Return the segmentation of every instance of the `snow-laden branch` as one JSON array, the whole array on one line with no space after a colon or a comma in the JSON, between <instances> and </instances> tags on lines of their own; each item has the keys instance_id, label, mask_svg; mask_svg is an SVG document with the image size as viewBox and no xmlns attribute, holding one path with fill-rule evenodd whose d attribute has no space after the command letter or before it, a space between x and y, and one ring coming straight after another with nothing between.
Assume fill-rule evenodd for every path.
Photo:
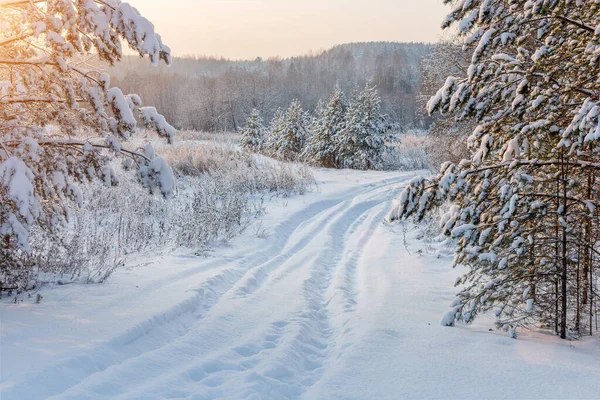
<instances>
[{"instance_id":1,"label":"snow-laden branch","mask_svg":"<svg viewBox=\"0 0 600 400\"><path fill-rule=\"evenodd\" d=\"M86 141L74 139L42 139L35 142L40 146L45 146L49 147L58 146L74 146L83 148L89 146L100 149L114 149L114 146L92 141ZM149 162L152 160L142 153L121 148L118 151L134 158L144 159ZM7 141L0 141L0 145L12 148L22 145L23 141L12 140Z\"/></svg>"},{"instance_id":2,"label":"snow-laden branch","mask_svg":"<svg viewBox=\"0 0 600 400\"><path fill-rule=\"evenodd\" d=\"M0 47L2 47L10 44L24 39L32 36L34 34L30 32L31 33L25 33L8 38L0 40Z\"/></svg>"},{"instance_id":3,"label":"snow-laden branch","mask_svg":"<svg viewBox=\"0 0 600 400\"><path fill-rule=\"evenodd\" d=\"M67 103L68 101L67 99L56 97L27 96L21 96L17 97L0 97L0 104L5 103L11 104L20 103L48 103L52 104L57 103ZM84 99L79 98L74 101L81 102L85 102Z\"/></svg>"},{"instance_id":4,"label":"snow-laden branch","mask_svg":"<svg viewBox=\"0 0 600 400\"><path fill-rule=\"evenodd\" d=\"M170 64L170 50L155 31L153 25L128 3L117 0L0 0L0 48L0 70L10 70L10 80L0 81L0 110L5 119L0 125L0 192L7 193L0 211L0 234L9 247L0 249L4 258L28 249L28 231L37 224L44 223L45 229L52 229L64 221L68 198L81 203L81 196L74 182L89 179L100 179L108 185L116 184L117 179L109 164L111 155L122 155L135 161L126 164L135 168L140 183L153 192L157 187L165 197L174 190L172 171L165 161L150 151L130 151L122 146L142 125L152 129L172 143L176 130L152 107L143 107L142 100L135 94L124 94L117 88L111 87L109 74L88 70L74 62L80 56L93 55L103 61L115 64L122 56L122 42L143 56L148 56L155 66L160 61ZM44 127L54 125L69 137L54 138ZM98 139L82 140L77 136L82 132L97 132Z\"/></svg>"}]
</instances>

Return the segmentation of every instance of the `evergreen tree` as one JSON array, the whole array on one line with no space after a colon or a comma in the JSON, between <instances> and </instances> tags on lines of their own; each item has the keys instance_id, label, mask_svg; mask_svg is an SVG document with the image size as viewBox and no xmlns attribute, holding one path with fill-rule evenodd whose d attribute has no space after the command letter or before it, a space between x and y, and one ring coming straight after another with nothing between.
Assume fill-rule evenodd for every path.
<instances>
[{"instance_id":1,"label":"evergreen tree","mask_svg":"<svg viewBox=\"0 0 600 400\"><path fill-rule=\"evenodd\" d=\"M280 132L284 131L284 113L279 107L275 112L273 117L266 132L265 137L263 150L264 154L265 154L274 158L277 158L275 152L276 141L275 132L279 133Z\"/></svg>"},{"instance_id":2,"label":"evergreen tree","mask_svg":"<svg viewBox=\"0 0 600 400\"><path fill-rule=\"evenodd\" d=\"M441 220L444 233L458 240L455 263L465 265L470 269L456 283L463 287L442 324L451 325L456 321L471 322L480 312L493 311L499 327L512 331L518 326L533 324L551 326L565 339L568 331L581 332L586 313L591 334L598 266L599 186L595 176L599 170L600 112L598 70L600 39L597 28L600 17L600 4L595 1L540 0L520 1L494 0L461 1L447 18L446 27L456 25L473 53L467 76L463 78L450 77L428 104L429 112L453 113L460 120L475 120L479 124L468 140L472 157L457 164L445 163L434 179L415 178L404 190L389 217L391 221L411 215L421 219L433 208L450 199L455 207Z\"/></svg>"},{"instance_id":3,"label":"evergreen tree","mask_svg":"<svg viewBox=\"0 0 600 400\"><path fill-rule=\"evenodd\" d=\"M243 149L252 152L260 153L263 149L265 140L264 135L264 131L263 120L258 110L254 109L248 118L245 126L242 132L241 145Z\"/></svg>"},{"instance_id":4,"label":"evergreen tree","mask_svg":"<svg viewBox=\"0 0 600 400\"><path fill-rule=\"evenodd\" d=\"M347 108L347 103L345 95L341 89L337 87L326 106L320 102L317 108L317 115L311 127L311 135L302 156L304 160L310 163L327 168L341 168L340 151L338 136L344 128Z\"/></svg>"},{"instance_id":5,"label":"evergreen tree","mask_svg":"<svg viewBox=\"0 0 600 400\"><path fill-rule=\"evenodd\" d=\"M339 148L339 156L343 166L347 168L360 169L375 169L381 164L384 153L387 149L387 144L394 139L391 134L393 126L388 120L387 116L381 113L381 101L376 87L367 85L363 91L355 94L348 107L344 127L338 136Z\"/></svg>"},{"instance_id":6,"label":"evergreen tree","mask_svg":"<svg viewBox=\"0 0 600 400\"><path fill-rule=\"evenodd\" d=\"M83 199L78 182L97 178L111 186L118 181L108 162L110 154L128 157L127 164L136 167L142 184L151 189L158 188L165 196L171 193L174 186L170 167L149 148L142 152L128 150L121 144L134 134L139 122L172 142L175 131L153 107L143 107L138 95L125 95L118 87L111 87L109 74L87 69L87 58L93 55L102 62L113 64L121 59L123 42L141 56L148 56L155 66L161 60L170 65L170 49L162 43L152 24L130 5L119 1L4 0L0 4L0 168L0 289L27 283L27 276L19 276L19 252L29 252L29 231L35 224L41 225L48 231L64 222L70 204L82 205Z\"/></svg>"},{"instance_id":7,"label":"evergreen tree","mask_svg":"<svg viewBox=\"0 0 600 400\"><path fill-rule=\"evenodd\" d=\"M284 113L278 110L271 124L271 129L268 140L267 146L268 152L272 157L285 161L297 161L303 150L309 134L310 115L304 111L298 101L294 101Z\"/></svg>"},{"instance_id":8,"label":"evergreen tree","mask_svg":"<svg viewBox=\"0 0 600 400\"><path fill-rule=\"evenodd\" d=\"M444 83L448 76L465 77L470 64L471 56L470 51L465 51L457 38L453 37L435 45L430 53L421 60L421 93L417 99L418 105L425 116L428 101L439 89ZM476 121L470 120L457 121L450 115L446 116L438 114L431 116L432 124L429 128L426 140L431 171L438 171L443 163L449 161L457 163L470 155L468 147L465 146L466 140L477 125Z\"/></svg>"}]
</instances>

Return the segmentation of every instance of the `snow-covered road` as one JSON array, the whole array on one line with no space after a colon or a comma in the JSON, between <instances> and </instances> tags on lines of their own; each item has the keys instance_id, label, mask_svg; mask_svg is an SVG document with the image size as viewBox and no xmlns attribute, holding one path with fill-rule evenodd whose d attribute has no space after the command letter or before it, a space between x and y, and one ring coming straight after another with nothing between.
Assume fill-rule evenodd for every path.
<instances>
[{"instance_id":1,"label":"snow-covered road","mask_svg":"<svg viewBox=\"0 0 600 400\"><path fill-rule=\"evenodd\" d=\"M275 199L263 221L227 247L222 247L206 258L172 255L152 258L147 264L118 272L107 285L62 287L46 290L42 304L1 304L2 329L0 387L2 400L50 399L253 399L550 398L600 398L600 345L597 340L568 343L540 334L525 334L517 341L500 332L489 332L489 319L467 328L443 328L438 323L452 299L457 271L450 269L450 258L437 258L434 251L417 254L420 244L410 240L407 249L401 229L383 225L382 220L394 196L414 173L352 173L345 171L319 171L320 192L288 200Z\"/></svg>"}]
</instances>

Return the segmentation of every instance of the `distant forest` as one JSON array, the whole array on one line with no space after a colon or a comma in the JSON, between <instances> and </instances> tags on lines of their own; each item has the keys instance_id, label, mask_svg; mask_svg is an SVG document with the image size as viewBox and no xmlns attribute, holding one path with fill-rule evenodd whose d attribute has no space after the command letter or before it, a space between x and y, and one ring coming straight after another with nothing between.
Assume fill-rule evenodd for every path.
<instances>
[{"instance_id":1,"label":"distant forest","mask_svg":"<svg viewBox=\"0 0 600 400\"><path fill-rule=\"evenodd\" d=\"M337 86L348 93L356 89L363 89L367 83L377 86L382 99L382 111L402 128L425 127L431 122L417 106L417 99L421 91L422 77L420 60L433 50L433 45L418 43L400 43L378 42L339 45L321 53L285 59L275 58L265 60L258 58L252 61L239 61L209 57L177 57L170 68L163 66L156 68L134 56L128 56L110 71L114 85L122 88L124 92L139 94L146 103L154 105L176 128L204 131L238 131L244 124L246 118L254 108L258 109L265 120L270 120L278 108L287 108L294 99L299 100L305 110L313 111L320 99L327 99Z\"/></svg>"}]
</instances>

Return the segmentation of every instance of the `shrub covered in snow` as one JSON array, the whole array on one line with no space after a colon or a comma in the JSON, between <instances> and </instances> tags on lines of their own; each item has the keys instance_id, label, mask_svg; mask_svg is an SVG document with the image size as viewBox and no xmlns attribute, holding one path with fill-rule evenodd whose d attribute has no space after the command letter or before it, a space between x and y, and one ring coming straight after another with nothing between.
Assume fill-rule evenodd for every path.
<instances>
[{"instance_id":1,"label":"shrub covered in snow","mask_svg":"<svg viewBox=\"0 0 600 400\"><path fill-rule=\"evenodd\" d=\"M400 135L397 140L389 144L388 148L384 153L382 157L382 168L388 170L406 170L408 171L429 169L431 165L431 156L429 149L430 138L426 132L418 131L410 131L405 134Z\"/></svg>"},{"instance_id":2,"label":"shrub covered in snow","mask_svg":"<svg viewBox=\"0 0 600 400\"><path fill-rule=\"evenodd\" d=\"M246 193L253 194L264 192L287 196L295 194L303 194L315 183L310 169L305 166L287 163L263 162L257 156L239 151L235 146L234 142L219 142L215 143L205 142L193 146L189 142L179 141L177 144L160 149L163 156L173 168L176 175L181 178L197 178L205 175L216 176L226 174L229 181ZM222 134L212 134L213 138L219 138Z\"/></svg>"},{"instance_id":3,"label":"shrub covered in snow","mask_svg":"<svg viewBox=\"0 0 600 400\"><path fill-rule=\"evenodd\" d=\"M30 235L30 252L20 252L17 261L20 267L14 270L7 268L17 279L13 281L17 292L32 288L44 282L67 282L71 281L102 282L131 255L145 251L184 248L200 250L211 244L229 240L242 232L262 210L265 196L287 196L306 192L315 182L309 170L301 166L271 163L259 164L253 156L239 151L231 144L204 141L200 144L196 142L182 142L160 149L166 161L173 166L176 177L173 189L174 195L168 198L157 194L150 195L137 181L136 177L123 171L119 164L111 164L117 185L107 191L102 182L96 181L82 185L83 204L81 208L69 210L69 222L61 228L50 232L42 226L34 226Z\"/></svg>"}]
</instances>

